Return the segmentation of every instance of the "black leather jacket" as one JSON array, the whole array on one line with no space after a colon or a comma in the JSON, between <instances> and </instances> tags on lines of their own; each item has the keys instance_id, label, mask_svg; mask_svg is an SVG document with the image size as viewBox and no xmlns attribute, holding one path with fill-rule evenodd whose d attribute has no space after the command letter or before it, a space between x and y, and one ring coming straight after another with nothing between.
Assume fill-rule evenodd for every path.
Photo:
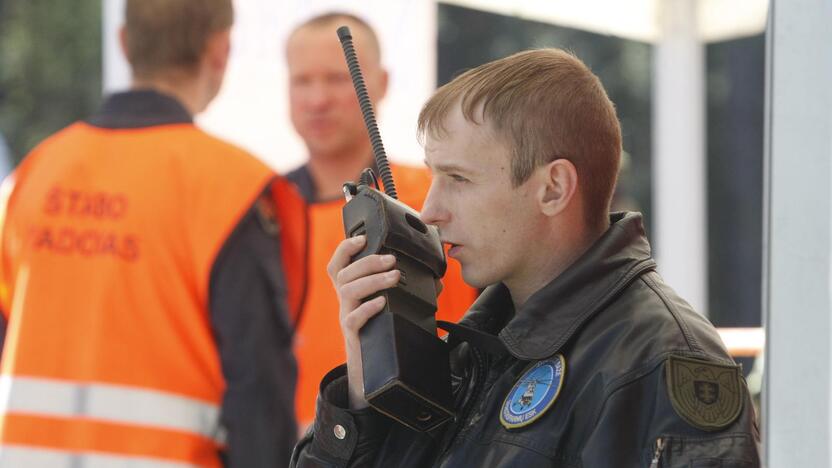
<instances>
[{"instance_id":1,"label":"black leather jacket","mask_svg":"<svg viewBox=\"0 0 832 468\"><path fill-rule=\"evenodd\" d=\"M639 214L613 214L611 227L575 264L535 294L515 314L508 291L503 285L490 286L459 323L498 336L503 352L473 340L458 344L451 332L453 378L458 416L455 421L426 434L415 432L370 409L347 410L345 367L335 369L323 379L314 426L296 447L291 466L456 467L760 467L758 428L744 379L725 350L713 326L670 289L657 274ZM522 393L515 384L527 385L529 366L558 355L565 359L565 375L553 403L525 426L508 429L501 421L501 411Z\"/></svg>"}]
</instances>

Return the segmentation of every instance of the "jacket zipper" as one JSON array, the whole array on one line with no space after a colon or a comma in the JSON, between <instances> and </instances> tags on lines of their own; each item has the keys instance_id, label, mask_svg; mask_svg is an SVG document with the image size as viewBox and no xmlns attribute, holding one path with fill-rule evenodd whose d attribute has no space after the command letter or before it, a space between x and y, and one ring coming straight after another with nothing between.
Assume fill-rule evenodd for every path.
<instances>
[{"instance_id":1,"label":"jacket zipper","mask_svg":"<svg viewBox=\"0 0 832 468\"><path fill-rule=\"evenodd\" d=\"M664 439L659 436L656 441L654 454L649 468L658 468L661 457L664 447Z\"/></svg>"}]
</instances>

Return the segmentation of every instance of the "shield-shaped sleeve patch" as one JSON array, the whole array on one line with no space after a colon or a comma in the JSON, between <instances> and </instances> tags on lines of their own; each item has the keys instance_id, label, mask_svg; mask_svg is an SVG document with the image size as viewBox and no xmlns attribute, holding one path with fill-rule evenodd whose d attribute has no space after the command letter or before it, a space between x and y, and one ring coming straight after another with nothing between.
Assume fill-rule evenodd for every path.
<instances>
[{"instance_id":1,"label":"shield-shaped sleeve patch","mask_svg":"<svg viewBox=\"0 0 832 468\"><path fill-rule=\"evenodd\" d=\"M678 356L672 356L667 359L666 370L666 379L668 391L673 408L684 420L695 427L707 431L714 431L722 429L734 422L739 415L743 405L744 386L740 374L740 365L727 365Z\"/></svg>"}]
</instances>

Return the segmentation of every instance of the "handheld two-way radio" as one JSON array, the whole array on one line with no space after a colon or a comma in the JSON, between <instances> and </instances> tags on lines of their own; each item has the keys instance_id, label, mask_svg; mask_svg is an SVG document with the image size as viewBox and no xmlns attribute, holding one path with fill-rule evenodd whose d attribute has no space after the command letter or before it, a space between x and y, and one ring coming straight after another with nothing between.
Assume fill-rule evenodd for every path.
<instances>
[{"instance_id":1,"label":"handheld two-way radio","mask_svg":"<svg viewBox=\"0 0 832 468\"><path fill-rule=\"evenodd\" d=\"M380 173L385 194L374 188L377 184L371 169L365 169L358 184L346 183L344 189L347 202L343 209L343 221L346 236L366 235L367 241L364 249L354 257L353 261L374 254L393 254L397 260L396 267L401 273L399 284L365 299L369 300L380 295L386 298L384 309L368 321L359 334L362 355L364 394L370 406L417 431L429 431L453 417L448 347L436 334L435 312L437 307L436 280L445 274L446 262L437 229L422 222L417 212L398 200L392 176L376 123L373 107L368 95L353 45L349 27L343 26L337 30L369 134L377 167Z\"/></svg>"}]
</instances>

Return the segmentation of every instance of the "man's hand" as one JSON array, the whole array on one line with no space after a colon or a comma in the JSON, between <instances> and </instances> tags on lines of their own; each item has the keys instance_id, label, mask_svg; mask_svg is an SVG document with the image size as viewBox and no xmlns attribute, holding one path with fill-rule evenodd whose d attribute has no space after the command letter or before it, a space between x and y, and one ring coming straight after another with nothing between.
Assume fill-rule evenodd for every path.
<instances>
[{"instance_id":1,"label":"man's hand","mask_svg":"<svg viewBox=\"0 0 832 468\"><path fill-rule=\"evenodd\" d=\"M394 269L396 258L392 255L370 255L350 264L350 258L362 250L366 242L366 236L357 236L342 241L335 251L327 267L328 274L337 293L340 305L339 317L346 350L349 387L349 400L351 408L358 409L368 406L364 397L361 352L358 333L367 321L383 309L385 302L385 297L378 297L362 304L362 299L382 290L394 287L399 282L400 272Z\"/></svg>"}]
</instances>

